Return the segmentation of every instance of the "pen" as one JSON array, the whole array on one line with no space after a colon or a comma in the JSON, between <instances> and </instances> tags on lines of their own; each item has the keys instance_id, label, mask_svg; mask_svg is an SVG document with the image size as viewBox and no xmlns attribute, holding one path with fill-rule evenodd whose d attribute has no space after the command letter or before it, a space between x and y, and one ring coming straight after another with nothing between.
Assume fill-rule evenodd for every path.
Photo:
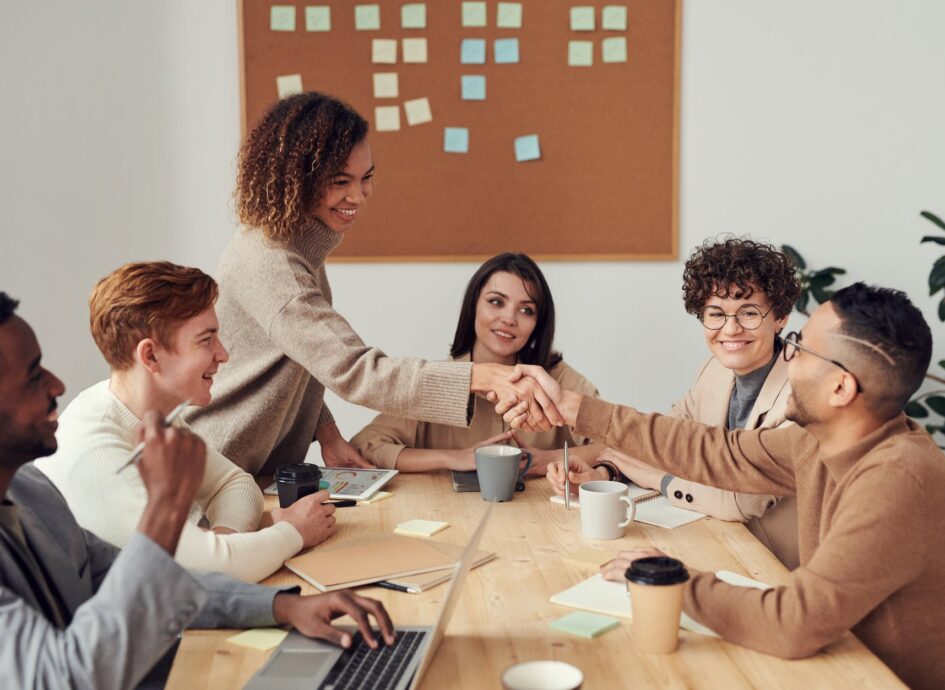
<instances>
[{"instance_id":1,"label":"pen","mask_svg":"<svg viewBox=\"0 0 945 690\"><path fill-rule=\"evenodd\" d=\"M566 440L564 446L563 456L565 479L565 502L566 510L570 509L570 487L569 474L568 451L568 445Z\"/></svg>"},{"instance_id":2,"label":"pen","mask_svg":"<svg viewBox=\"0 0 945 690\"><path fill-rule=\"evenodd\" d=\"M117 475L129 466L139 461L145 447L145 443L143 440L134 448L130 457L116 472ZM190 398L181 403L171 411L163 421L162 425L165 427L170 426L185 408L190 405Z\"/></svg>"},{"instance_id":3,"label":"pen","mask_svg":"<svg viewBox=\"0 0 945 690\"><path fill-rule=\"evenodd\" d=\"M381 580L374 583L376 586L387 589L407 593L419 593L419 590L390 582L385 580Z\"/></svg>"},{"instance_id":4,"label":"pen","mask_svg":"<svg viewBox=\"0 0 945 690\"><path fill-rule=\"evenodd\" d=\"M337 508L349 507L353 507L357 505L357 500L345 499L343 500L333 500L322 502L321 506L322 505L333 505Z\"/></svg>"}]
</instances>

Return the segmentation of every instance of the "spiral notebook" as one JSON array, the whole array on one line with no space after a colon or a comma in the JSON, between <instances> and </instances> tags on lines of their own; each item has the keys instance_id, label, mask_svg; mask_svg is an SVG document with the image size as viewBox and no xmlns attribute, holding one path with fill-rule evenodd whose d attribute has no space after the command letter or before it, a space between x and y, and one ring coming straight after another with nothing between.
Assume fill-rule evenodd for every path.
<instances>
[{"instance_id":1,"label":"spiral notebook","mask_svg":"<svg viewBox=\"0 0 945 690\"><path fill-rule=\"evenodd\" d=\"M646 489L630 483L628 487L628 495L633 499L636 506L635 521L659 527L671 529L702 519L705 514L676 507L657 490ZM557 503L564 504L564 498L560 496L552 496L551 501ZM580 506L579 497L571 497L571 506Z\"/></svg>"}]
</instances>

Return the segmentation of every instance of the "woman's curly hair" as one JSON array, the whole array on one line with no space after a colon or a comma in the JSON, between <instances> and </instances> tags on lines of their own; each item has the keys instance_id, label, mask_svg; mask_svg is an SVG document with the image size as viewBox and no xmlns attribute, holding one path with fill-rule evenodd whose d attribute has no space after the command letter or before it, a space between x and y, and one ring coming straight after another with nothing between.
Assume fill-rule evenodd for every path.
<instances>
[{"instance_id":1,"label":"woman's curly hair","mask_svg":"<svg viewBox=\"0 0 945 690\"><path fill-rule=\"evenodd\" d=\"M723 239L708 239L692 253L685 265L683 276L683 289L686 312L699 316L709 299L715 296L723 298L746 299L757 290L765 294L772 305L774 316L779 319L789 315L801 291L797 268L787 256L772 245L743 238L730 236Z\"/></svg>"},{"instance_id":2,"label":"woman's curly hair","mask_svg":"<svg viewBox=\"0 0 945 690\"><path fill-rule=\"evenodd\" d=\"M323 93L309 92L282 99L271 108L254 127L241 147L238 159L237 189L235 193L237 214L242 223L260 228L270 241L282 244L288 241L303 225L304 217L321 199L331 179L344 169L353 147L367 137L368 123L346 103Z\"/></svg>"}]
</instances>

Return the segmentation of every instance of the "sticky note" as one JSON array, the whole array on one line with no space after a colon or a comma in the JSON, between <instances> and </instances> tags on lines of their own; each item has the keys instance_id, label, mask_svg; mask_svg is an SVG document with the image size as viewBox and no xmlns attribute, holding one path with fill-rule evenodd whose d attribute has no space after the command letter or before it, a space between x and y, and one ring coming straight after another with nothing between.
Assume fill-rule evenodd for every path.
<instances>
[{"instance_id":1,"label":"sticky note","mask_svg":"<svg viewBox=\"0 0 945 690\"><path fill-rule=\"evenodd\" d=\"M331 30L331 22L330 7L326 6L307 6L305 9L306 31L311 32L327 32Z\"/></svg>"},{"instance_id":2,"label":"sticky note","mask_svg":"<svg viewBox=\"0 0 945 690\"><path fill-rule=\"evenodd\" d=\"M397 60L397 41L394 39L373 39L372 44L372 62L382 64L396 64Z\"/></svg>"},{"instance_id":3,"label":"sticky note","mask_svg":"<svg viewBox=\"0 0 945 690\"><path fill-rule=\"evenodd\" d=\"M593 50L594 44L590 41L569 41L568 48L568 66L593 66Z\"/></svg>"},{"instance_id":4,"label":"sticky note","mask_svg":"<svg viewBox=\"0 0 945 690\"><path fill-rule=\"evenodd\" d=\"M484 39L463 39L461 43L461 64L485 64L486 60L486 43Z\"/></svg>"},{"instance_id":5,"label":"sticky note","mask_svg":"<svg viewBox=\"0 0 945 690\"><path fill-rule=\"evenodd\" d=\"M540 159L540 147L538 135L533 134L521 136L516 138L514 143L516 162L522 162Z\"/></svg>"},{"instance_id":6,"label":"sticky note","mask_svg":"<svg viewBox=\"0 0 945 690\"><path fill-rule=\"evenodd\" d=\"M619 619L585 611L576 611L549 623L549 627L559 631L590 639L598 636L618 626Z\"/></svg>"},{"instance_id":7,"label":"sticky note","mask_svg":"<svg viewBox=\"0 0 945 690\"><path fill-rule=\"evenodd\" d=\"M400 122L400 111L399 106L379 106L375 108L375 130L379 132L392 131L397 131L401 129Z\"/></svg>"},{"instance_id":8,"label":"sticky note","mask_svg":"<svg viewBox=\"0 0 945 690\"><path fill-rule=\"evenodd\" d=\"M475 1L473 2L462 2L462 27L485 27L487 24L487 11L486 2Z\"/></svg>"},{"instance_id":9,"label":"sticky note","mask_svg":"<svg viewBox=\"0 0 945 690\"><path fill-rule=\"evenodd\" d=\"M518 29L522 28L522 4L518 2L499 2L497 6L496 21L497 27L501 28Z\"/></svg>"},{"instance_id":10,"label":"sticky note","mask_svg":"<svg viewBox=\"0 0 945 690\"><path fill-rule=\"evenodd\" d=\"M250 629L230 637L226 639L226 642L263 651L267 651L279 645L285 638L288 634L288 631L277 628L267 628L263 629Z\"/></svg>"},{"instance_id":11,"label":"sticky note","mask_svg":"<svg viewBox=\"0 0 945 690\"><path fill-rule=\"evenodd\" d=\"M407 29L421 29L426 28L426 3L411 3L409 4L404 4L401 9L401 27Z\"/></svg>"},{"instance_id":12,"label":"sticky note","mask_svg":"<svg viewBox=\"0 0 945 690\"><path fill-rule=\"evenodd\" d=\"M572 31L595 31L595 8L592 6L572 6L570 9L570 27Z\"/></svg>"},{"instance_id":13,"label":"sticky note","mask_svg":"<svg viewBox=\"0 0 945 690\"><path fill-rule=\"evenodd\" d=\"M627 30L627 6L618 6L610 5L603 7L601 24L603 30L623 31Z\"/></svg>"},{"instance_id":14,"label":"sticky note","mask_svg":"<svg viewBox=\"0 0 945 690\"><path fill-rule=\"evenodd\" d=\"M270 29L273 31L295 31L296 27L296 9L294 6L274 5L270 9Z\"/></svg>"},{"instance_id":15,"label":"sticky note","mask_svg":"<svg viewBox=\"0 0 945 690\"><path fill-rule=\"evenodd\" d=\"M444 151L450 153L468 153L469 139L469 133L468 128L454 127L446 127L444 130Z\"/></svg>"},{"instance_id":16,"label":"sticky note","mask_svg":"<svg viewBox=\"0 0 945 690\"><path fill-rule=\"evenodd\" d=\"M404 102L404 108L406 116L407 124L411 126L431 122L432 120L432 115L428 98L425 97Z\"/></svg>"},{"instance_id":17,"label":"sticky note","mask_svg":"<svg viewBox=\"0 0 945 690\"><path fill-rule=\"evenodd\" d=\"M399 95L399 82L397 73L374 73L373 77L374 95L375 98L397 98Z\"/></svg>"},{"instance_id":18,"label":"sticky note","mask_svg":"<svg viewBox=\"0 0 945 690\"><path fill-rule=\"evenodd\" d=\"M380 6L375 4L373 5L355 5L355 27L357 31L372 30L380 30Z\"/></svg>"},{"instance_id":19,"label":"sticky note","mask_svg":"<svg viewBox=\"0 0 945 690\"><path fill-rule=\"evenodd\" d=\"M426 38L403 38L402 43L403 63L427 63L428 59L428 46Z\"/></svg>"},{"instance_id":20,"label":"sticky note","mask_svg":"<svg viewBox=\"0 0 945 690\"><path fill-rule=\"evenodd\" d=\"M462 100L486 100L486 77L483 75L461 75L461 94Z\"/></svg>"},{"instance_id":21,"label":"sticky note","mask_svg":"<svg viewBox=\"0 0 945 690\"><path fill-rule=\"evenodd\" d=\"M282 99L295 94L301 93L303 90L301 74L294 74L288 75L277 76L276 81L278 97Z\"/></svg>"},{"instance_id":22,"label":"sticky note","mask_svg":"<svg viewBox=\"0 0 945 690\"><path fill-rule=\"evenodd\" d=\"M564 560L583 566L587 566L597 568L614 558L614 554L599 549L583 546L572 552L565 555Z\"/></svg>"},{"instance_id":23,"label":"sticky note","mask_svg":"<svg viewBox=\"0 0 945 690\"><path fill-rule=\"evenodd\" d=\"M391 492L383 491L377 491L374 495L367 499L357 501L359 505L365 505L375 503L391 497L393 495ZM399 120L399 108L398 110L398 122Z\"/></svg>"},{"instance_id":24,"label":"sticky note","mask_svg":"<svg viewBox=\"0 0 945 690\"><path fill-rule=\"evenodd\" d=\"M420 536L429 537L447 528L450 523L444 522L418 519L414 519L397 525L394 530L395 533L414 536Z\"/></svg>"},{"instance_id":25,"label":"sticky note","mask_svg":"<svg viewBox=\"0 0 945 690\"><path fill-rule=\"evenodd\" d=\"M625 36L607 38L603 39L601 44L602 52L602 63L623 63L627 62L627 40Z\"/></svg>"},{"instance_id":26,"label":"sticky note","mask_svg":"<svg viewBox=\"0 0 945 690\"><path fill-rule=\"evenodd\" d=\"M494 59L496 64L510 64L519 62L519 42L517 38L511 38L509 39L498 39L494 41Z\"/></svg>"}]
</instances>

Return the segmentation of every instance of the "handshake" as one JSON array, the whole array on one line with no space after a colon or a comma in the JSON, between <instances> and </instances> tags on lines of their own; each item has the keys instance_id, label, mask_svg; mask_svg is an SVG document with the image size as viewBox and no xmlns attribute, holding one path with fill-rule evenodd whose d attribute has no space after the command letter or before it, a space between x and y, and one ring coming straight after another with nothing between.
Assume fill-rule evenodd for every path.
<instances>
[{"instance_id":1,"label":"handshake","mask_svg":"<svg viewBox=\"0 0 945 690\"><path fill-rule=\"evenodd\" d=\"M497 364L475 363L472 369L471 390L495 404L495 409L512 428L528 431L545 431L555 426L571 425L575 423L581 395L570 391L563 391L556 380L541 367L534 365L518 365L510 367Z\"/></svg>"}]
</instances>

